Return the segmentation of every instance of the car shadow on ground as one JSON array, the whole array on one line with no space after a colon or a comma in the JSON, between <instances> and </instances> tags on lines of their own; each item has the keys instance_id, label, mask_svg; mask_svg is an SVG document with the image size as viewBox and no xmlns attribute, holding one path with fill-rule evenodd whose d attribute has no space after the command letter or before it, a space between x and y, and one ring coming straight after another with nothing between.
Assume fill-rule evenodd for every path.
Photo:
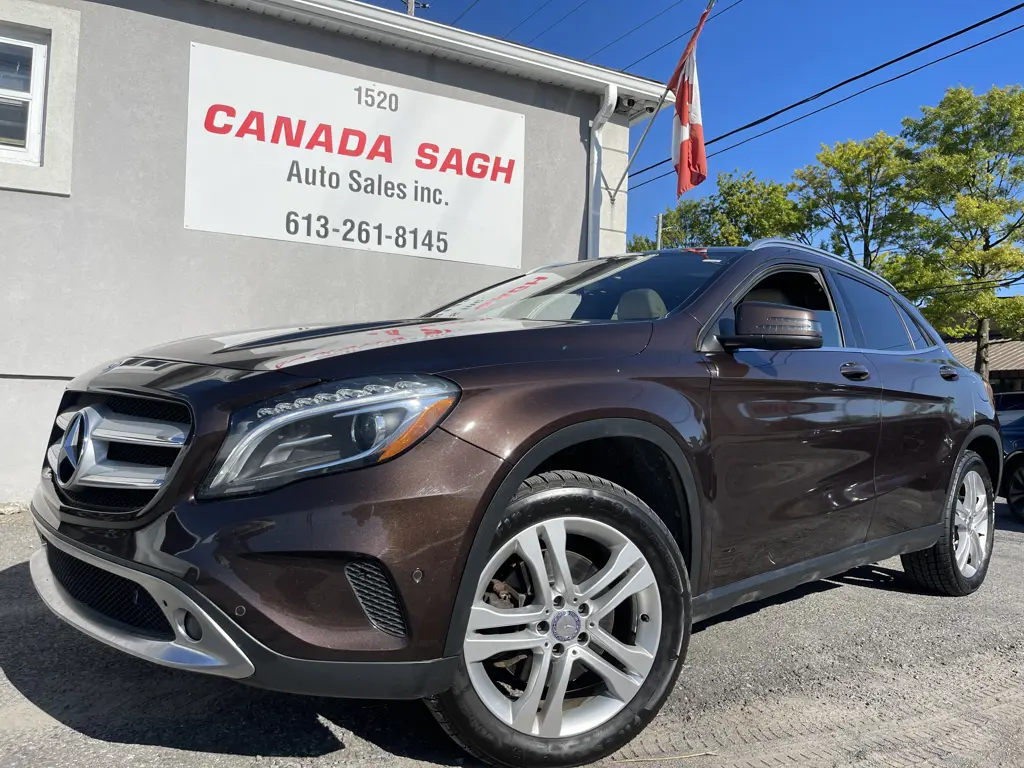
<instances>
[{"instance_id":1,"label":"car shadow on ground","mask_svg":"<svg viewBox=\"0 0 1024 768\"><path fill-rule=\"evenodd\" d=\"M807 583L773 597L742 604L723 613L694 624L692 632L696 634L720 623L735 621L754 614L768 607L782 605L805 598L810 595L828 591L839 588L840 584L822 580Z\"/></svg>"},{"instance_id":2,"label":"car shadow on ground","mask_svg":"<svg viewBox=\"0 0 1024 768\"><path fill-rule=\"evenodd\" d=\"M87 736L109 742L150 745L209 753L300 758L326 755L345 748L345 730L394 755L448 765L467 764L466 756L442 732L421 702L367 701L302 697L254 689L232 681L167 669L124 655L86 637L51 615L35 595L26 562L0 572L0 616L5 620L0 643L0 672L28 701L63 724Z\"/></svg>"},{"instance_id":3,"label":"car shadow on ground","mask_svg":"<svg viewBox=\"0 0 1024 768\"><path fill-rule=\"evenodd\" d=\"M841 585L872 588L887 591L901 592L911 594L933 594L921 588L909 579L902 570L893 569L876 565L866 565L857 567L829 579L829 581Z\"/></svg>"}]
</instances>

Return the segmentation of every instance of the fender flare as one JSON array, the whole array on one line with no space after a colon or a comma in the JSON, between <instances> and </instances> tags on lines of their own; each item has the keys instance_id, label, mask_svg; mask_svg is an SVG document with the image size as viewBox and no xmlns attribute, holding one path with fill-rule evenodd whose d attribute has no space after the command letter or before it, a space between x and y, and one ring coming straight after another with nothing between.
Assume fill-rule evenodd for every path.
<instances>
[{"instance_id":1,"label":"fender flare","mask_svg":"<svg viewBox=\"0 0 1024 768\"><path fill-rule=\"evenodd\" d=\"M970 444L978 437L987 436L994 442L1000 460L998 477L993 478L993 486L997 496L1001 490L1002 477L1006 459L1003 455L1002 443L1000 435L994 424L986 423L975 426L963 440L957 456L957 460L954 464L954 469L957 465ZM957 478L950 476L948 494L953 492L952 485Z\"/></svg>"},{"instance_id":2,"label":"fender flare","mask_svg":"<svg viewBox=\"0 0 1024 768\"><path fill-rule=\"evenodd\" d=\"M517 461L491 498L477 528L463 571L454 603L444 650L445 657L459 655L464 637L479 572L486 564L493 534L506 509L522 482L533 474L548 458L569 447L590 440L612 437L632 437L652 443L664 452L678 472L683 490L690 530L690 575L695 587L700 574L703 537L703 520L695 476L685 453L666 431L653 423L631 418L606 418L587 421L568 426L538 441Z\"/></svg>"}]
</instances>

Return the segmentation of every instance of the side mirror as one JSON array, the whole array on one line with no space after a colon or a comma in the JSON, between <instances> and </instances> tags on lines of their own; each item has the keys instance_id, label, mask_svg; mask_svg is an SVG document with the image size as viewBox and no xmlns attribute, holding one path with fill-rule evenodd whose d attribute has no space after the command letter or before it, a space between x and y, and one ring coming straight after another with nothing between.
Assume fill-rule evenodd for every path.
<instances>
[{"instance_id":1,"label":"side mirror","mask_svg":"<svg viewBox=\"0 0 1024 768\"><path fill-rule=\"evenodd\" d=\"M735 330L733 336L719 336L718 341L727 352L731 353L741 348L772 350L816 349L822 347L822 337L821 324L813 310L766 302L748 301L739 304L735 311Z\"/></svg>"}]
</instances>

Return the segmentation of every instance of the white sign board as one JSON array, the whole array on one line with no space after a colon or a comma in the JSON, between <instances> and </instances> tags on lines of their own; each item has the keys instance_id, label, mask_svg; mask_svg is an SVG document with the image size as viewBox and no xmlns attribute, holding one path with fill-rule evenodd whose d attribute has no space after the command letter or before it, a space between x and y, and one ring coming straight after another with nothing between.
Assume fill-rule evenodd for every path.
<instances>
[{"instance_id":1,"label":"white sign board","mask_svg":"<svg viewBox=\"0 0 1024 768\"><path fill-rule=\"evenodd\" d=\"M191 48L184 224L189 229L515 268L521 266L525 119L524 115L195 43Z\"/></svg>"}]
</instances>

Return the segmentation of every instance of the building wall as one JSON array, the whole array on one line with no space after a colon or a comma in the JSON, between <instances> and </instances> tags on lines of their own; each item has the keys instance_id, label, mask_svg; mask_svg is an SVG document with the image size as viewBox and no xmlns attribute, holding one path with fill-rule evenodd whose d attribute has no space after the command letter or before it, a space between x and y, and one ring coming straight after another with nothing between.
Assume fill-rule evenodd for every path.
<instances>
[{"instance_id":1,"label":"building wall","mask_svg":"<svg viewBox=\"0 0 1024 768\"><path fill-rule=\"evenodd\" d=\"M1 190L0 297L0 398L8 415L16 410L14 438L0 441L0 500L27 498L34 483L62 382L27 380L19 376L70 376L98 362L167 340L207 332L304 322L409 317L514 273L506 269L189 231L183 228L185 145L190 43L194 41L523 113L527 121L522 269L584 256L589 123L600 103L597 97L379 45L198 0L44 0L50 4L79 10L81 17L71 196L65 197ZM628 148L628 128L610 125L604 142L623 153ZM619 251L617 226L609 225L607 247Z\"/></svg>"}]
</instances>

